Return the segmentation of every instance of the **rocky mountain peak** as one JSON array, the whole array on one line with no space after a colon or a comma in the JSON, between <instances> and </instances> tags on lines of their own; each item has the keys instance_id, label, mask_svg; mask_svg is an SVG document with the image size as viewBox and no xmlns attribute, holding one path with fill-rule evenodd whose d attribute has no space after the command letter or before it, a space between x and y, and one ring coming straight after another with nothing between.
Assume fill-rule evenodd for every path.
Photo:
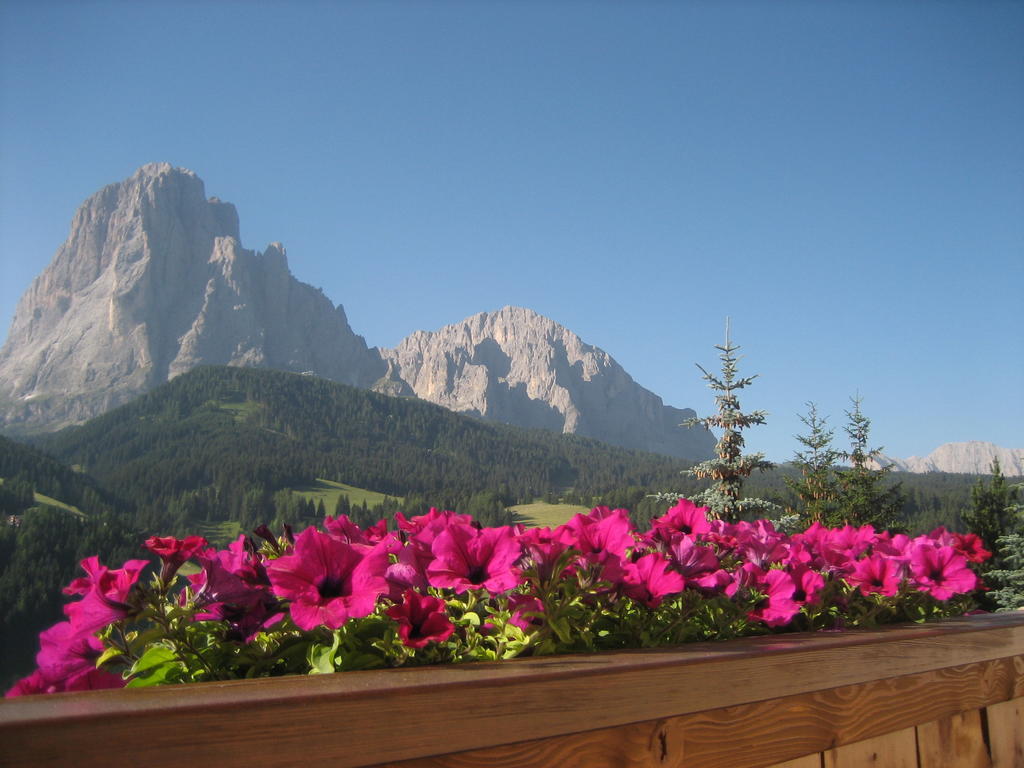
<instances>
[{"instance_id":1,"label":"rocky mountain peak","mask_svg":"<svg viewBox=\"0 0 1024 768\"><path fill-rule=\"evenodd\" d=\"M160 162L142 166L129 179L107 186L88 198L74 215L69 235L48 266L33 282L19 303L5 344L0 353L0 423L57 426L94 416L198 364L261 365L299 371L311 370L347 383L367 383L377 378L384 367L349 328L343 309L335 307L319 292L290 275L284 248L275 242L262 255L241 247L238 214L233 205L206 196L203 182L191 171Z\"/></svg>"},{"instance_id":2,"label":"rocky mountain peak","mask_svg":"<svg viewBox=\"0 0 1024 768\"><path fill-rule=\"evenodd\" d=\"M417 331L402 341L395 349L380 351L388 366L388 375L376 387L387 392L409 391L419 397L455 411L513 424L589 436L626 447L691 458L710 455L715 439L703 429L684 429L678 425L695 412L667 407L660 398L637 384L606 352L582 341L575 333L530 309L508 306L493 312L483 312L433 332Z\"/></svg>"},{"instance_id":3,"label":"rocky mountain peak","mask_svg":"<svg viewBox=\"0 0 1024 768\"><path fill-rule=\"evenodd\" d=\"M1012 449L999 446L989 442L973 441L947 443L942 445L925 457L912 456L906 459L899 459L881 455L876 465L890 466L895 470L916 473L938 472L976 474L991 474L991 469L994 459L999 461L1001 474L1008 477L1024 476L1024 449Z\"/></svg>"}]
</instances>

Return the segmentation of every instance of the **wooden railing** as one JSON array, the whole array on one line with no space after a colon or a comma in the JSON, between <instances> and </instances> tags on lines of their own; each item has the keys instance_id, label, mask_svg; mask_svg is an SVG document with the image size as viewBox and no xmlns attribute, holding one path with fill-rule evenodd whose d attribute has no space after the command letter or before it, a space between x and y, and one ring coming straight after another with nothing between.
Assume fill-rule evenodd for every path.
<instances>
[{"instance_id":1,"label":"wooden railing","mask_svg":"<svg viewBox=\"0 0 1024 768\"><path fill-rule=\"evenodd\" d=\"M744 768L783 765L787 768L983 766L1024 767L1024 613L965 617L932 624L888 627L877 630L760 637L652 651L615 652L460 665L28 697L0 702L0 764L23 766L257 766L400 766L404 768L623 768L627 767Z\"/></svg>"}]
</instances>

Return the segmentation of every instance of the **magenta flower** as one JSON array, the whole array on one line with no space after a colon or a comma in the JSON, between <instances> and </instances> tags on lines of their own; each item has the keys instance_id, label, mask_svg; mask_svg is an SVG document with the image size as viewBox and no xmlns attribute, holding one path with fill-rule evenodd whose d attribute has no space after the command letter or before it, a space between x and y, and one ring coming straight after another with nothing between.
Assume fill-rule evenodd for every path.
<instances>
[{"instance_id":1,"label":"magenta flower","mask_svg":"<svg viewBox=\"0 0 1024 768\"><path fill-rule=\"evenodd\" d=\"M844 577L850 585L859 589L863 595L880 594L887 596L892 596L898 593L904 576L905 564L900 558L874 553L855 562L852 571Z\"/></svg>"},{"instance_id":2,"label":"magenta flower","mask_svg":"<svg viewBox=\"0 0 1024 768\"><path fill-rule=\"evenodd\" d=\"M753 590L761 594L761 598L748 616L752 620L761 621L770 627L782 626L789 623L800 610L800 606L793 598L796 586L790 574L784 570L772 569L765 572L750 563L743 566L754 578Z\"/></svg>"},{"instance_id":3,"label":"magenta flower","mask_svg":"<svg viewBox=\"0 0 1024 768\"><path fill-rule=\"evenodd\" d=\"M58 683L48 682L43 674L38 670L27 677L20 680L10 689L5 693L5 698L14 698L26 695L44 694L90 690L114 689L122 688L127 684L125 680L119 676L100 669L93 668Z\"/></svg>"},{"instance_id":4,"label":"magenta flower","mask_svg":"<svg viewBox=\"0 0 1024 768\"><path fill-rule=\"evenodd\" d=\"M144 544L145 548L157 555L162 561L160 580L162 584L167 585L183 563L192 557L203 548L207 546L206 540L200 536L190 536L183 540L172 537L163 537L151 536Z\"/></svg>"},{"instance_id":5,"label":"magenta flower","mask_svg":"<svg viewBox=\"0 0 1024 768\"><path fill-rule=\"evenodd\" d=\"M226 549L220 551L209 549L196 556L204 571L189 577L196 603L204 612L194 614L196 620L226 621L230 627L229 636L250 641L257 632L276 623L283 615L279 600L271 593L269 577L260 556L248 546L245 536L241 536Z\"/></svg>"},{"instance_id":6,"label":"magenta flower","mask_svg":"<svg viewBox=\"0 0 1024 768\"><path fill-rule=\"evenodd\" d=\"M530 595L519 593L511 593L509 597L509 606L512 612L510 623L526 631L543 623L544 606L539 599Z\"/></svg>"},{"instance_id":7,"label":"magenta flower","mask_svg":"<svg viewBox=\"0 0 1024 768\"><path fill-rule=\"evenodd\" d=\"M710 532L711 526L706 515L707 507L698 507L691 501L681 497L675 506L669 508L664 515L652 521L652 527L648 534L649 539L653 542L659 541L667 543L680 533L689 536L697 536Z\"/></svg>"},{"instance_id":8,"label":"magenta flower","mask_svg":"<svg viewBox=\"0 0 1024 768\"><path fill-rule=\"evenodd\" d=\"M370 540L364 531L346 515L342 514L335 518L328 515L324 520L324 527L328 534L345 543L352 545L371 545Z\"/></svg>"},{"instance_id":9,"label":"magenta flower","mask_svg":"<svg viewBox=\"0 0 1024 768\"><path fill-rule=\"evenodd\" d=\"M652 609L657 608L665 597L682 592L685 585L684 578L678 573L670 569L670 562L659 553L652 553L643 556L634 563L625 563L621 588L624 594Z\"/></svg>"},{"instance_id":10,"label":"magenta flower","mask_svg":"<svg viewBox=\"0 0 1024 768\"><path fill-rule=\"evenodd\" d=\"M990 558L992 553L984 548L982 539L978 535L971 533L966 534L953 534L954 538L953 548L970 562L977 563L981 563Z\"/></svg>"},{"instance_id":11,"label":"magenta flower","mask_svg":"<svg viewBox=\"0 0 1024 768\"><path fill-rule=\"evenodd\" d=\"M825 580L821 573L804 565L795 565L790 568L789 573L795 585L795 589L792 598L798 605L818 605L821 599L821 594L825 586Z\"/></svg>"},{"instance_id":12,"label":"magenta flower","mask_svg":"<svg viewBox=\"0 0 1024 768\"><path fill-rule=\"evenodd\" d=\"M308 528L296 537L293 553L271 561L267 566L267 572L275 595L291 601L289 609L292 619L300 629L309 630L321 625L335 630L351 618L365 617L374 611L378 596L389 591L384 575L387 564L387 552L382 548L364 553L352 546L312 528Z\"/></svg>"},{"instance_id":13,"label":"magenta flower","mask_svg":"<svg viewBox=\"0 0 1024 768\"><path fill-rule=\"evenodd\" d=\"M585 558L591 562L601 563L610 558L624 558L627 550L636 545L631 522L626 511L622 509L611 510L606 507L597 507L587 515L578 514L556 530L556 535L561 536L567 532L566 541L582 552Z\"/></svg>"},{"instance_id":14,"label":"magenta flower","mask_svg":"<svg viewBox=\"0 0 1024 768\"><path fill-rule=\"evenodd\" d=\"M409 589L404 593L402 602L387 609L386 614L398 623L398 632L404 645L411 648L423 648L431 642L440 643L447 639L454 631L455 627L448 617L444 600L431 596L423 595L415 590Z\"/></svg>"},{"instance_id":15,"label":"magenta flower","mask_svg":"<svg viewBox=\"0 0 1024 768\"><path fill-rule=\"evenodd\" d=\"M95 663L103 651L102 642L94 635L77 632L74 626L69 622L61 622L40 633L40 650L36 657L37 666L44 679L50 684L63 685L67 680L96 668Z\"/></svg>"},{"instance_id":16,"label":"magenta flower","mask_svg":"<svg viewBox=\"0 0 1024 768\"><path fill-rule=\"evenodd\" d=\"M966 558L950 546L937 547L927 544L920 544L911 549L911 567L914 579L920 591L927 591L938 600L947 600L954 595L970 592L978 587L978 578L968 566Z\"/></svg>"},{"instance_id":17,"label":"magenta flower","mask_svg":"<svg viewBox=\"0 0 1024 768\"><path fill-rule=\"evenodd\" d=\"M82 561L81 566L88 573L87 577L76 579L64 590L65 594L84 594L82 600L65 606L64 611L77 633L90 634L116 621L134 615L137 609L130 601L130 593L141 572L149 563L145 560L128 560L121 569L110 570L99 563L95 556Z\"/></svg>"},{"instance_id":18,"label":"magenta flower","mask_svg":"<svg viewBox=\"0 0 1024 768\"><path fill-rule=\"evenodd\" d=\"M695 578L719 569L719 559L710 548L699 544L692 537L678 533L672 538L669 548L669 557L675 569L683 576L689 578Z\"/></svg>"},{"instance_id":19,"label":"magenta flower","mask_svg":"<svg viewBox=\"0 0 1024 768\"><path fill-rule=\"evenodd\" d=\"M519 566L524 569L534 568L541 583L546 584L553 578L571 572L565 556L574 538L569 530L563 526L554 531L549 528L534 528L526 530L517 538L523 554ZM561 573L554 573L561 563L563 567Z\"/></svg>"},{"instance_id":20,"label":"magenta flower","mask_svg":"<svg viewBox=\"0 0 1024 768\"><path fill-rule=\"evenodd\" d=\"M485 528L481 530L467 525L455 524L441 531L433 541L431 546L434 559L428 567L427 573L431 586L454 589L457 593L482 587L492 594L502 593L515 588L519 582L519 572L514 566L523 553L510 527Z\"/></svg>"}]
</instances>

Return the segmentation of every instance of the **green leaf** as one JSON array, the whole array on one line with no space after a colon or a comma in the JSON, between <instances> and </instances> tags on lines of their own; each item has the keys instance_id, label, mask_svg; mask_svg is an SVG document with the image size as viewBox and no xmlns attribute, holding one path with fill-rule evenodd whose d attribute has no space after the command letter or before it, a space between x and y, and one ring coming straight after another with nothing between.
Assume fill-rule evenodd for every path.
<instances>
[{"instance_id":1,"label":"green leaf","mask_svg":"<svg viewBox=\"0 0 1024 768\"><path fill-rule=\"evenodd\" d=\"M120 657L122 655L120 649L113 647L106 647L96 661L96 667L98 668L110 660Z\"/></svg>"},{"instance_id":2,"label":"green leaf","mask_svg":"<svg viewBox=\"0 0 1024 768\"><path fill-rule=\"evenodd\" d=\"M159 645L153 645L138 660L128 672L132 677L126 687L146 687L166 683L179 682L183 676L183 666L173 651L165 646Z\"/></svg>"}]
</instances>

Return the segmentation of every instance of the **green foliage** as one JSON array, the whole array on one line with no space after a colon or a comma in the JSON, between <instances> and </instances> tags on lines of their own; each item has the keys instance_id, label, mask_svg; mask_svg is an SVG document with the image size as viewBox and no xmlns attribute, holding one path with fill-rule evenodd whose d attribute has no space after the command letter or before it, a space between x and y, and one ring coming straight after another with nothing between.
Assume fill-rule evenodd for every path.
<instances>
[{"instance_id":1,"label":"green foliage","mask_svg":"<svg viewBox=\"0 0 1024 768\"><path fill-rule=\"evenodd\" d=\"M1002 565L987 572L985 579L992 591L986 596L1000 612L1024 608L1024 535L1015 533L997 538L997 560Z\"/></svg>"},{"instance_id":2,"label":"green foliage","mask_svg":"<svg viewBox=\"0 0 1024 768\"><path fill-rule=\"evenodd\" d=\"M843 522L856 526L871 524L878 530L890 530L896 526L903 500L899 484L887 486L885 482L892 469L888 467L873 467L881 453L881 448L869 449L870 419L860 410L861 397L851 398L854 406L852 411L845 411L849 421L844 428L850 440L851 450L841 455L851 464L849 468L838 470L839 495L838 499L837 522Z\"/></svg>"},{"instance_id":3,"label":"green foliage","mask_svg":"<svg viewBox=\"0 0 1024 768\"><path fill-rule=\"evenodd\" d=\"M808 414L799 418L810 430L809 434L795 437L805 450L796 452L794 464L800 470L800 478L786 478L786 485L796 496L802 506L800 515L801 521L807 523L819 522L830 527L839 524L839 506L840 488L835 473L836 464L842 457L842 453L831 448L834 431L826 428L827 418L818 415L816 405L812 402L808 404Z\"/></svg>"},{"instance_id":4,"label":"green foliage","mask_svg":"<svg viewBox=\"0 0 1024 768\"><path fill-rule=\"evenodd\" d=\"M984 478L979 479L972 489L971 496L971 508L963 514L963 520L969 531L981 537L986 546L993 550L997 556L986 565L991 569L1002 565L997 546L1000 538L1013 533L1019 523L1014 506L1016 489L1008 486L1002 474L998 459L994 459L991 467L992 477L987 483Z\"/></svg>"},{"instance_id":5,"label":"green foliage","mask_svg":"<svg viewBox=\"0 0 1024 768\"><path fill-rule=\"evenodd\" d=\"M721 352L722 372L720 377L712 374L697 364L710 388L719 393L715 396L718 413L709 417L689 419L683 426L700 426L723 429L723 433L716 446L717 457L694 466L686 472L698 478L714 480L714 485L691 498L696 504L708 507L713 515L728 521L737 521L740 517L774 512L778 507L771 502L761 499L740 497L743 482L755 469L763 471L775 466L760 453L743 455L742 450L744 445L743 430L755 425L764 425L767 414L763 411L742 413L736 391L748 386L757 376L738 378L735 352L740 348L731 343L727 322L725 344L715 346Z\"/></svg>"},{"instance_id":6,"label":"green foliage","mask_svg":"<svg viewBox=\"0 0 1024 768\"><path fill-rule=\"evenodd\" d=\"M245 528L262 522L305 520L318 512L296 506L279 491L314 487L320 477L404 499L403 510L455 502L499 513L494 502L473 496L492 491L510 505L569 487L590 496L630 484L657 486L676 476L685 463L677 459L621 449L588 439L479 421L418 400L393 398L316 378L266 370L216 367L195 369L135 401L86 424L40 439L40 444L67 463L81 465L107 488L132 504L139 526L166 534L184 534L196 524L236 520ZM338 504L322 495L328 514Z\"/></svg>"}]
</instances>

